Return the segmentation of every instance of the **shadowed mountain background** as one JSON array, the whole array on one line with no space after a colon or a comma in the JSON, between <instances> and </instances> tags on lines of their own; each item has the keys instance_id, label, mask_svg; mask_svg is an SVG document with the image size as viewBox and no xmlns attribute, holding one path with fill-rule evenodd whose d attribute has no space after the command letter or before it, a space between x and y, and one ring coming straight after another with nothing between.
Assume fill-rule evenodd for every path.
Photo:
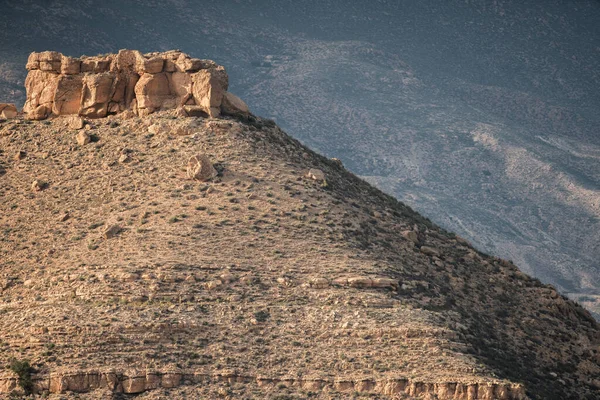
<instances>
[{"instance_id":1,"label":"shadowed mountain background","mask_svg":"<svg viewBox=\"0 0 600 400\"><path fill-rule=\"evenodd\" d=\"M558 288L600 315L600 139L598 135L600 96L600 3L596 1L515 1L511 0L387 1L243 1L197 2L185 0L135 1L36 1L2 2L0 18L0 100L24 103L25 62L30 51L55 50L72 56L112 52L124 47L154 52L178 48L196 57L213 59L227 67L232 83L230 90L245 99L254 113L273 119L295 137L327 156L339 158L350 169L448 229L461 234L483 250L512 260L523 270Z\"/></svg>"}]
</instances>

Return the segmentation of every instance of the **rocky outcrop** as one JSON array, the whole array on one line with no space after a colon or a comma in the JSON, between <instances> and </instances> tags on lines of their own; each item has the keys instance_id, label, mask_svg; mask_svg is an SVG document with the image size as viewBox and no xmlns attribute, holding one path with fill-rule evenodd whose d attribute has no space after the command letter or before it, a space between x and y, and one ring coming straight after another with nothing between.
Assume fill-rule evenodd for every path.
<instances>
[{"instance_id":1,"label":"rocky outcrop","mask_svg":"<svg viewBox=\"0 0 600 400\"><path fill-rule=\"evenodd\" d=\"M184 385L201 384L209 382L226 382L230 384L247 384L254 383L261 387L277 386L296 387L312 391L362 392L379 394L388 396L399 395L407 395L413 398L431 398L432 395L441 400L523 400L528 398L522 385L499 381L495 382L420 382L402 378L390 378L380 379L364 378L360 379L342 378L296 377L298 376L282 377L250 376L238 373L232 370L219 373L171 371L117 372L111 370L105 372L95 371L75 373L56 373L44 378L34 379L34 392L41 393L46 391L52 393L79 392L87 392L99 389L106 389L118 393L134 394L160 388L172 388ZM0 393L19 393L17 378L0 377Z\"/></svg>"},{"instance_id":2,"label":"rocky outcrop","mask_svg":"<svg viewBox=\"0 0 600 400\"><path fill-rule=\"evenodd\" d=\"M218 117L221 113L233 115L249 113L247 105L239 98L228 92L228 76L223 67L210 60L194 59L179 51L143 54L135 50L122 50L115 54L91 57L71 58L56 52L31 53L26 66L29 71L25 84L27 93L27 99L23 110L30 119L39 120L54 115L78 115L90 118L100 118L130 109L141 116L160 110L182 108L186 115L199 115Z\"/></svg>"}]
</instances>

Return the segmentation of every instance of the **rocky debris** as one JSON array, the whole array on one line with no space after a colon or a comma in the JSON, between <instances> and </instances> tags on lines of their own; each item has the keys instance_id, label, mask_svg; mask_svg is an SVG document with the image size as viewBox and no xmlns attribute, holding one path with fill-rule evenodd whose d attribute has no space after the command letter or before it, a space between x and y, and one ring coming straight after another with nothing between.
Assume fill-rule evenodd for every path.
<instances>
[{"instance_id":1,"label":"rocky debris","mask_svg":"<svg viewBox=\"0 0 600 400\"><path fill-rule=\"evenodd\" d=\"M67 122L67 126L71 129L75 130L79 130L84 128L85 123L84 119L78 116L72 116L74 117L69 117L66 122Z\"/></svg>"},{"instance_id":2,"label":"rocky debris","mask_svg":"<svg viewBox=\"0 0 600 400\"><path fill-rule=\"evenodd\" d=\"M84 131L80 131L76 136L76 140L79 145L82 146L86 145L86 144L90 143L91 139L90 135L86 132Z\"/></svg>"},{"instance_id":3,"label":"rocky debris","mask_svg":"<svg viewBox=\"0 0 600 400\"><path fill-rule=\"evenodd\" d=\"M292 287L294 283L293 282L289 277L279 277L278 276L277 281L281 286L288 287Z\"/></svg>"},{"instance_id":4,"label":"rocky debris","mask_svg":"<svg viewBox=\"0 0 600 400\"><path fill-rule=\"evenodd\" d=\"M135 50L120 50L118 54L90 57L73 58L54 52L31 53L26 66L29 71L26 81L27 99L23 110L29 119L39 120L54 115L79 115L91 118L100 118L130 110L141 116L161 110L182 108L189 116L203 116L218 117L222 112L228 114L249 114L248 106L240 99L228 91L228 76L223 67L209 60L194 59L179 51L143 54Z\"/></svg>"},{"instance_id":5,"label":"rocky debris","mask_svg":"<svg viewBox=\"0 0 600 400\"><path fill-rule=\"evenodd\" d=\"M338 278L332 281L335 285L346 286L357 288L390 288L395 289L399 287L399 281L391 278L381 277L357 276L353 277L348 277Z\"/></svg>"},{"instance_id":6,"label":"rocky debris","mask_svg":"<svg viewBox=\"0 0 600 400\"><path fill-rule=\"evenodd\" d=\"M182 108L182 112L184 112L186 116L191 117L205 117L206 115L205 111L203 110L205 109L200 106L192 105L184 105Z\"/></svg>"},{"instance_id":7,"label":"rocky debris","mask_svg":"<svg viewBox=\"0 0 600 400\"><path fill-rule=\"evenodd\" d=\"M407 230L402 232L401 231L401 235L408 240L416 244L418 243L418 236L416 232L411 230Z\"/></svg>"},{"instance_id":8,"label":"rocky debris","mask_svg":"<svg viewBox=\"0 0 600 400\"><path fill-rule=\"evenodd\" d=\"M331 158L331 161L335 163L338 167L343 168L344 168L343 162L339 159L334 157L335 158Z\"/></svg>"},{"instance_id":9,"label":"rocky debris","mask_svg":"<svg viewBox=\"0 0 600 400\"><path fill-rule=\"evenodd\" d=\"M224 95L221 109L224 114L233 115L248 115L250 112L248 107L245 102L238 97L231 93L227 92Z\"/></svg>"},{"instance_id":10,"label":"rocky debris","mask_svg":"<svg viewBox=\"0 0 600 400\"><path fill-rule=\"evenodd\" d=\"M188 162L187 169L187 174L188 178L200 181L202 182L207 181L217 176L217 172L210 161L206 155L200 154L190 158Z\"/></svg>"},{"instance_id":11,"label":"rocky debris","mask_svg":"<svg viewBox=\"0 0 600 400\"><path fill-rule=\"evenodd\" d=\"M213 290L223 286L223 282L220 280L213 280L206 283L205 284L205 288L208 290Z\"/></svg>"},{"instance_id":12,"label":"rocky debris","mask_svg":"<svg viewBox=\"0 0 600 400\"><path fill-rule=\"evenodd\" d=\"M118 225L115 224L115 225L110 226L109 228L105 230L103 235L105 239L110 239L116 237L122 230L122 228Z\"/></svg>"},{"instance_id":13,"label":"rocky debris","mask_svg":"<svg viewBox=\"0 0 600 400\"><path fill-rule=\"evenodd\" d=\"M422 246L420 249L421 252L426 255L433 256L439 256L440 254L438 250L432 247L428 246Z\"/></svg>"},{"instance_id":14,"label":"rocky debris","mask_svg":"<svg viewBox=\"0 0 600 400\"><path fill-rule=\"evenodd\" d=\"M225 284L233 282L235 279L234 275L229 272L223 272L219 277L220 280Z\"/></svg>"},{"instance_id":15,"label":"rocky debris","mask_svg":"<svg viewBox=\"0 0 600 400\"><path fill-rule=\"evenodd\" d=\"M314 169L314 168L309 170L306 176L309 178L319 182L325 182L326 179L323 171L319 169Z\"/></svg>"},{"instance_id":16,"label":"rocky debris","mask_svg":"<svg viewBox=\"0 0 600 400\"><path fill-rule=\"evenodd\" d=\"M50 109L46 106L44 105L40 105L36 107L33 107L27 111L27 117L32 120L41 120L45 119L49 116L50 112Z\"/></svg>"},{"instance_id":17,"label":"rocky debris","mask_svg":"<svg viewBox=\"0 0 600 400\"><path fill-rule=\"evenodd\" d=\"M21 150L20 150L15 153L14 158L15 161L19 161L25 158L27 153Z\"/></svg>"},{"instance_id":18,"label":"rocky debris","mask_svg":"<svg viewBox=\"0 0 600 400\"><path fill-rule=\"evenodd\" d=\"M36 180L32 182L31 189L34 191L40 191L44 189L46 185L43 181L39 180Z\"/></svg>"},{"instance_id":19,"label":"rocky debris","mask_svg":"<svg viewBox=\"0 0 600 400\"><path fill-rule=\"evenodd\" d=\"M4 103L0 103L0 118L8 119L12 119L17 117L18 111L15 105L13 104Z\"/></svg>"},{"instance_id":20,"label":"rocky debris","mask_svg":"<svg viewBox=\"0 0 600 400\"><path fill-rule=\"evenodd\" d=\"M148 132L157 135L162 134L166 134L178 136L185 136L192 135L205 128L196 120L192 119L193 120L174 120L158 121L154 123L148 127Z\"/></svg>"},{"instance_id":21,"label":"rocky debris","mask_svg":"<svg viewBox=\"0 0 600 400\"><path fill-rule=\"evenodd\" d=\"M315 277L317 278L312 278L308 281L308 285L313 288L320 289L326 288L330 286L329 281L325 278L319 277Z\"/></svg>"},{"instance_id":22,"label":"rocky debris","mask_svg":"<svg viewBox=\"0 0 600 400\"><path fill-rule=\"evenodd\" d=\"M122 153L124 154L121 154L118 160L119 163L125 163L129 161L130 159L129 155L126 153Z\"/></svg>"},{"instance_id":23,"label":"rocky debris","mask_svg":"<svg viewBox=\"0 0 600 400\"><path fill-rule=\"evenodd\" d=\"M398 280L397 280L390 278L383 278L379 277L381 278L373 278L372 281L372 287L377 288L392 288L394 289L398 287Z\"/></svg>"},{"instance_id":24,"label":"rocky debris","mask_svg":"<svg viewBox=\"0 0 600 400\"><path fill-rule=\"evenodd\" d=\"M360 288L364 288L373 286L372 285L372 279L368 277L351 277L347 279L347 285L351 287Z\"/></svg>"}]
</instances>

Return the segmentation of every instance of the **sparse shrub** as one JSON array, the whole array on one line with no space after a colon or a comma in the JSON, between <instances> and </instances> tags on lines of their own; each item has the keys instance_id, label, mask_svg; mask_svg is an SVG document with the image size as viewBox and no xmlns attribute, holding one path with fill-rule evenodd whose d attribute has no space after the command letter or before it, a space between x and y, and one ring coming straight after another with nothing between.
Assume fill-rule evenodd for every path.
<instances>
[{"instance_id":1,"label":"sparse shrub","mask_svg":"<svg viewBox=\"0 0 600 400\"><path fill-rule=\"evenodd\" d=\"M31 394L33 389L33 383L31 375L33 370L28 360L22 360L12 359L8 368L18 376L18 384L23 390L25 395Z\"/></svg>"},{"instance_id":2,"label":"sparse shrub","mask_svg":"<svg viewBox=\"0 0 600 400\"><path fill-rule=\"evenodd\" d=\"M270 314L266 311L262 310L254 313L254 318L259 322L265 322L270 316Z\"/></svg>"}]
</instances>

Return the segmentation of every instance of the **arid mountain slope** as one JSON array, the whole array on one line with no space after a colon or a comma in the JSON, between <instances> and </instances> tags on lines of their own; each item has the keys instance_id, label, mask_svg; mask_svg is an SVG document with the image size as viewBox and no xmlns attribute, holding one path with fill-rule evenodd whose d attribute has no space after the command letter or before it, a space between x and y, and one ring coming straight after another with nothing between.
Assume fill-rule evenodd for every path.
<instances>
[{"instance_id":1,"label":"arid mountain slope","mask_svg":"<svg viewBox=\"0 0 600 400\"><path fill-rule=\"evenodd\" d=\"M0 365L27 359L32 362L34 390L55 393L86 392L77 398L110 397L113 392L141 393L142 398L204 397L257 398L346 398L351 395L378 398L500 399L594 399L600 391L600 330L587 311L503 260L489 257L348 172L338 161L322 158L285 134L273 122L250 116L246 119L175 118L170 111L141 118L118 116L86 122L92 141L81 145L64 117L38 122L15 120L0 123ZM209 156L220 175L205 184L186 177L187 161L197 153ZM8 368L0 378L0 392L20 389L15 376ZM325 181L309 176L312 168L324 172Z\"/></svg>"},{"instance_id":2,"label":"arid mountain slope","mask_svg":"<svg viewBox=\"0 0 600 400\"><path fill-rule=\"evenodd\" d=\"M343 0L222 0L218 2L180 0L94 1L88 0L28 0L4 3L0 15L0 101L24 103L24 65L30 52L52 49L71 56L115 52L123 47L152 51L180 48L195 57L209 57L226 66L233 80L232 91L242 97L256 113L273 119L295 138L326 155L342 159L349 170L365 178L449 230L459 233L487 252L515 261L521 268L600 314L600 247L597 238L600 231L600 144L598 137L600 98L600 5L598 1L472 0L371 1Z\"/></svg>"}]
</instances>

